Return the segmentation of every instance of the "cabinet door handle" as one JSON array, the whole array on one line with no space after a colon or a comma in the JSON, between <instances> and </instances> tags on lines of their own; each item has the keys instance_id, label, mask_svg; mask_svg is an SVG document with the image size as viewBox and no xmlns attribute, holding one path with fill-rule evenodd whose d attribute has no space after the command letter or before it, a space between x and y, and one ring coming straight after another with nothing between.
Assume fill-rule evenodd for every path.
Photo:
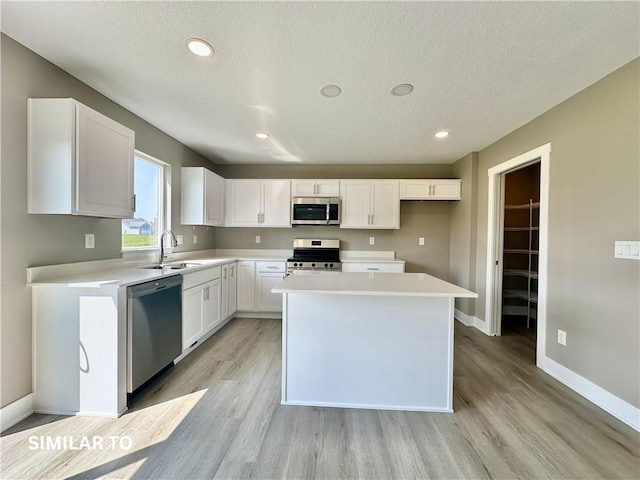
<instances>
[{"instance_id":1,"label":"cabinet door handle","mask_svg":"<svg viewBox=\"0 0 640 480\"><path fill-rule=\"evenodd\" d=\"M370 224L373 225L374 223L374 215L372 212L371 217L371 219Z\"/></svg>"},{"instance_id":2,"label":"cabinet door handle","mask_svg":"<svg viewBox=\"0 0 640 480\"><path fill-rule=\"evenodd\" d=\"M374 267L367 267L367 270L377 271L381 269L380 268Z\"/></svg>"},{"instance_id":3,"label":"cabinet door handle","mask_svg":"<svg viewBox=\"0 0 640 480\"><path fill-rule=\"evenodd\" d=\"M227 277L227 268L224 268L223 271L223 279L226 279Z\"/></svg>"},{"instance_id":4,"label":"cabinet door handle","mask_svg":"<svg viewBox=\"0 0 640 480\"><path fill-rule=\"evenodd\" d=\"M131 203L133 203L132 212L135 212L136 210L136 195L134 194L132 198L133 202Z\"/></svg>"},{"instance_id":5,"label":"cabinet door handle","mask_svg":"<svg viewBox=\"0 0 640 480\"><path fill-rule=\"evenodd\" d=\"M277 269L280 267L274 266L268 266L265 268L270 269Z\"/></svg>"},{"instance_id":6,"label":"cabinet door handle","mask_svg":"<svg viewBox=\"0 0 640 480\"><path fill-rule=\"evenodd\" d=\"M234 273L234 267L233 264L230 268L230 277L232 277L233 279Z\"/></svg>"},{"instance_id":7,"label":"cabinet door handle","mask_svg":"<svg viewBox=\"0 0 640 480\"><path fill-rule=\"evenodd\" d=\"M208 300L209 298L209 287L206 287L204 290L204 300Z\"/></svg>"}]
</instances>

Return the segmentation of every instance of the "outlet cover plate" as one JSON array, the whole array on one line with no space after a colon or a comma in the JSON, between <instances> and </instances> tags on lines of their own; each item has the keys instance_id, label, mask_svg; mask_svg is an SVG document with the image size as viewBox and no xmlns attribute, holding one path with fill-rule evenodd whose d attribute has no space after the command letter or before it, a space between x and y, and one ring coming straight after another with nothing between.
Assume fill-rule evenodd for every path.
<instances>
[{"instance_id":1,"label":"outlet cover plate","mask_svg":"<svg viewBox=\"0 0 640 480\"><path fill-rule=\"evenodd\" d=\"M558 338L558 343L564 346L566 346L566 332L562 330L558 329L558 334L557 332Z\"/></svg>"}]
</instances>

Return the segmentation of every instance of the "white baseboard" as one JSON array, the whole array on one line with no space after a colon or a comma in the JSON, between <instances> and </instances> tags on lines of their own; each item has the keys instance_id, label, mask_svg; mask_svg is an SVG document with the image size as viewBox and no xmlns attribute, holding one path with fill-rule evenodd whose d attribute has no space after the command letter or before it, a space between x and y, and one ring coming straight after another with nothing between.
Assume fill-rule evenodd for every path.
<instances>
[{"instance_id":1,"label":"white baseboard","mask_svg":"<svg viewBox=\"0 0 640 480\"><path fill-rule=\"evenodd\" d=\"M454 313L454 318L462 323L463 325L468 326L473 326L474 324L474 319L475 317L468 315L465 313L455 308Z\"/></svg>"},{"instance_id":2,"label":"white baseboard","mask_svg":"<svg viewBox=\"0 0 640 480\"><path fill-rule=\"evenodd\" d=\"M282 319L282 312L249 312L241 311L234 313L234 317L239 318L248 318L269 319Z\"/></svg>"},{"instance_id":3,"label":"white baseboard","mask_svg":"<svg viewBox=\"0 0 640 480\"><path fill-rule=\"evenodd\" d=\"M581 395L596 405L631 427L640 433L640 409L632 405L609 392L589 380L574 372L548 357L544 356L542 369L551 376Z\"/></svg>"},{"instance_id":4,"label":"white baseboard","mask_svg":"<svg viewBox=\"0 0 640 480\"><path fill-rule=\"evenodd\" d=\"M454 314L454 318L461 322L464 326L472 326L479 330L485 334L490 335L489 330L488 332L487 322L474 316L468 315L461 311L455 308Z\"/></svg>"},{"instance_id":5,"label":"white baseboard","mask_svg":"<svg viewBox=\"0 0 640 480\"><path fill-rule=\"evenodd\" d=\"M34 413L34 394L31 393L0 409L0 431L4 431L13 426Z\"/></svg>"}]
</instances>

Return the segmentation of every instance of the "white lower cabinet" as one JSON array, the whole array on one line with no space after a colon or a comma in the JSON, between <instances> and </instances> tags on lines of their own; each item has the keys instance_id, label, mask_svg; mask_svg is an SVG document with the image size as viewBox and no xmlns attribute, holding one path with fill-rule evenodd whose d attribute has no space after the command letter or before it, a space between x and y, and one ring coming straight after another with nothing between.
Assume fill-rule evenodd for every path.
<instances>
[{"instance_id":1,"label":"white lower cabinet","mask_svg":"<svg viewBox=\"0 0 640 480\"><path fill-rule=\"evenodd\" d=\"M202 286L197 286L189 289L183 290L182 307L183 311L182 336L182 345L183 351L192 345L203 335L204 331L203 300L203 290Z\"/></svg>"},{"instance_id":2,"label":"white lower cabinet","mask_svg":"<svg viewBox=\"0 0 640 480\"><path fill-rule=\"evenodd\" d=\"M222 290L221 267L216 267L188 274L183 275L183 323L182 327L183 351L189 348L202 337L222 321L222 307L221 300Z\"/></svg>"},{"instance_id":3,"label":"white lower cabinet","mask_svg":"<svg viewBox=\"0 0 640 480\"><path fill-rule=\"evenodd\" d=\"M240 311L251 312L282 312L282 294L273 294L270 290L286 276L286 262L280 261L238 261L238 291L237 295L238 301L237 309Z\"/></svg>"},{"instance_id":4,"label":"white lower cabinet","mask_svg":"<svg viewBox=\"0 0 640 480\"><path fill-rule=\"evenodd\" d=\"M229 264L229 271L228 294L228 300L229 316L233 315L237 310L237 293L238 289L237 272L237 262Z\"/></svg>"},{"instance_id":5,"label":"white lower cabinet","mask_svg":"<svg viewBox=\"0 0 640 480\"><path fill-rule=\"evenodd\" d=\"M238 261L237 266L237 289L237 310L242 311L255 311L255 261Z\"/></svg>"},{"instance_id":6,"label":"white lower cabinet","mask_svg":"<svg viewBox=\"0 0 640 480\"><path fill-rule=\"evenodd\" d=\"M203 291L204 319L204 334L208 332L222 321L222 315L221 294L222 282L220 278L219 278L204 285Z\"/></svg>"},{"instance_id":7,"label":"white lower cabinet","mask_svg":"<svg viewBox=\"0 0 640 480\"><path fill-rule=\"evenodd\" d=\"M221 299L222 311L222 319L225 319L234 314L237 308L237 285L236 274L237 262L221 266L222 272Z\"/></svg>"}]
</instances>

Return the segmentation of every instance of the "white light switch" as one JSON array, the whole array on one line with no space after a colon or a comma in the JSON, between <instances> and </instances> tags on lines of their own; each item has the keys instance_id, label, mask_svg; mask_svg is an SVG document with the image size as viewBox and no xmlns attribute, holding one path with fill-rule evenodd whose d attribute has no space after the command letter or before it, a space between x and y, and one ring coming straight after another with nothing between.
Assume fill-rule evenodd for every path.
<instances>
[{"instance_id":1,"label":"white light switch","mask_svg":"<svg viewBox=\"0 0 640 480\"><path fill-rule=\"evenodd\" d=\"M636 241L615 241L614 256L615 258L640 260L640 242Z\"/></svg>"},{"instance_id":2,"label":"white light switch","mask_svg":"<svg viewBox=\"0 0 640 480\"><path fill-rule=\"evenodd\" d=\"M85 234L85 249L91 249L95 248L95 235L93 234Z\"/></svg>"},{"instance_id":3,"label":"white light switch","mask_svg":"<svg viewBox=\"0 0 640 480\"><path fill-rule=\"evenodd\" d=\"M369 237L369 245L375 245L375 237Z\"/></svg>"},{"instance_id":4,"label":"white light switch","mask_svg":"<svg viewBox=\"0 0 640 480\"><path fill-rule=\"evenodd\" d=\"M194 234L193 237L193 244L197 244L198 240L197 235Z\"/></svg>"},{"instance_id":5,"label":"white light switch","mask_svg":"<svg viewBox=\"0 0 640 480\"><path fill-rule=\"evenodd\" d=\"M176 237L176 241L178 245L183 245L184 241L183 235L177 235Z\"/></svg>"},{"instance_id":6,"label":"white light switch","mask_svg":"<svg viewBox=\"0 0 640 480\"><path fill-rule=\"evenodd\" d=\"M258 235L256 235L255 238L255 243L257 244L261 243L261 237Z\"/></svg>"},{"instance_id":7,"label":"white light switch","mask_svg":"<svg viewBox=\"0 0 640 480\"><path fill-rule=\"evenodd\" d=\"M424 247L425 243L424 237L419 237L419 245Z\"/></svg>"}]
</instances>

